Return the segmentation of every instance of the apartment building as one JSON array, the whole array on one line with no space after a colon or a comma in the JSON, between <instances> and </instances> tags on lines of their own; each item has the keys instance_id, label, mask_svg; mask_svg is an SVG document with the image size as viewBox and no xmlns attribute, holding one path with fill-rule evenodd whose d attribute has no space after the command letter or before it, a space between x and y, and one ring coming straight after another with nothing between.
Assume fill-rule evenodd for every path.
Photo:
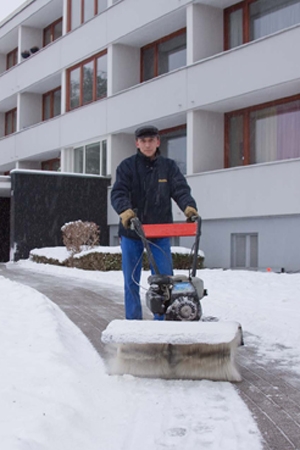
<instances>
[{"instance_id":1,"label":"apartment building","mask_svg":"<svg viewBox=\"0 0 300 450\"><path fill-rule=\"evenodd\" d=\"M10 174L12 170L52 171L110 177L113 184L116 167L122 159L134 153L134 129L149 122L161 129L161 153L177 161L192 188L203 222L201 245L205 253L206 267L239 268L284 271L300 271L300 202L297 195L300 190L300 65L296 47L300 39L300 0L203 0L30 0L0 24L0 195L10 197ZM118 218L107 201L107 210L111 244L116 245ZM185 218L174 204L174 217L177 222ZM180 245L190 245L190 239L180 239Z\"/></svg>"}]
</instances>

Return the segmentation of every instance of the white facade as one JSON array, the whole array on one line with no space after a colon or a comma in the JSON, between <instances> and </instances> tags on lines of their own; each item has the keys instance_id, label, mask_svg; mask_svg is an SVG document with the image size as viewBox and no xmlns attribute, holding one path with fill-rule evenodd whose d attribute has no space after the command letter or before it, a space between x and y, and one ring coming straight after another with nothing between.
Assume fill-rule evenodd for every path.
<instances>
[{"instance_id":1,"label":"white facade","mask_svg":"<svg viewBox=\"0 0 300 450\"><path fill-rule=\"evenodd\" d=\"M229 0L138 0L107 1L107 9L68 33L68 15L67 0L32 0L0 25L0 176L15 168L40 169L45 161L60 158L62 172L74 171L74 149L96 142L107 142L106 174L111 175L113 183L116 167L123 158L135 152L133 131L140 126L149 122L162 130L186 125L186 175L203 220L202 244L209 267L254 267L246 261L246 265L235 263L234 236L241 234L245 246L249 235L255 234L257 268L271 267L275 270L300 270L300 239L299 235L300 205L298 194L300 187L300 157L229 168L225 168L225 114L238 110L300 94L300 67L296 43L300 41L300 23L224 51L224 10L238 2ZM68 112L67 103L67 70L103 50L107 50L107 97ZM186 65L141 82L141 48L186 27ZM42 120L43 95L61 85L61 114L48 120ZM43 48L43 29L61 17L62 21L63 35ZM16 131L5 136L7 112L16 108ZM108 223L111 227L112 244L116 235L118 217L108 205ZM262 240L265 231L271 227L269 218L273 218L278 233L270 244ZM18 63L5 71L6 54L18 47ZM288 231L290 249L284 245L280 254L272 248ZM24 60L20 54L32 46L38 46L40 50ZM181 220L184 216L174 207L174 220ZM277 225L282 218L286 228L282 230Z\"/></svg>"}]
</instances>

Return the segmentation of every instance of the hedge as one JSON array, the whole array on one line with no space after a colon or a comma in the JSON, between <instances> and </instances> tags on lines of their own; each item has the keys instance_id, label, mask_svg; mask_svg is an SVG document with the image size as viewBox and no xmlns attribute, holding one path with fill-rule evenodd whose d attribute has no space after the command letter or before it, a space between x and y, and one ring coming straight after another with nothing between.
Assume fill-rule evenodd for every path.
<instances>
[{"instance_id":1,"label":"hedge","mask_svg":"<svg viewBox=\"0 0 300 450\"><path fill-rule=\"evenodd\" d=\"M37 263L49 264L68 267L74 267L85 270L112 271L121 271L122 256L121 253L107 253L96 251L81 256L78 254L74 257L70 256L69 258L62 262L52 258L48 258L44 256L41 256L34 254L29 255L31 260ZM173 268L179 270L186 270L190 269L192 265L191 256L187 254L172 252ZM197 269L203 269L204 257L198 255L197 264ZM149 264L146 255L143 256L143 270L149 270Z\"/></svg>"}]
</instances>

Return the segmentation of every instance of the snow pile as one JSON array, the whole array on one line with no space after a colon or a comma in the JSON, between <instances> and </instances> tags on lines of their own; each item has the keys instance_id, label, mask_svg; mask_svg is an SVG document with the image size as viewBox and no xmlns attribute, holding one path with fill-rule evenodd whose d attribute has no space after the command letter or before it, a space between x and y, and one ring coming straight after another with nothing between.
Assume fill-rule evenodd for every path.
<instances>
[{"instance_id":1,"label":"snow pile","mask_svg":"<svg viewBox=\"0 0 300 450\"><path fill-rule=\"evenodd\" d=\"M103 372L102 363L97 353L75 325L70 322L59 308L38 292L28 287L0 278L1 294L1 320L0 335L2 364L1 371L1 447L8 450L25 449L99 449L96 442L102 437L98 430L98 420L94 413L98 410L101 396L99 380Z\"/></svg>"}]
</instances>

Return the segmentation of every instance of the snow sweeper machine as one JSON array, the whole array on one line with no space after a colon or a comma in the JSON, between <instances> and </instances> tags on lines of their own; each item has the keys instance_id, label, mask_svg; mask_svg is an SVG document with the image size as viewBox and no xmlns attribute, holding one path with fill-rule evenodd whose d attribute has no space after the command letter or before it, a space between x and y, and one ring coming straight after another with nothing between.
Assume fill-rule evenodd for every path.
<instances>
[{"instance_id":1,"label":"snow sweeper machine","mask_svg":"<svg viewBox=\"0 0 300 450\"><path fill-rule=\"evenodd\" d=\"M131 226L141 238L150 264L154 273L148 279L149 287L146 293L146 304L152 313L164 316L164 320L113 320L102 333L102 341L106 344L107 356L106 365L109 374L129 374L140 377L174 379L206 379L218 381L242 381L235 363L236 349L244 343L241 325L236 322L222 322L206 320L202 313L201 299L206 295L203 280L196 276L201 229L201 218L196 216L192 222L166 224L142 225L137 217L132 219ZM195 236L195 240L192 250L192 266L187 275L166 275L159 272L151 251L149 238L170 237L173 236Z\"/></svg>"}]
</instances>

